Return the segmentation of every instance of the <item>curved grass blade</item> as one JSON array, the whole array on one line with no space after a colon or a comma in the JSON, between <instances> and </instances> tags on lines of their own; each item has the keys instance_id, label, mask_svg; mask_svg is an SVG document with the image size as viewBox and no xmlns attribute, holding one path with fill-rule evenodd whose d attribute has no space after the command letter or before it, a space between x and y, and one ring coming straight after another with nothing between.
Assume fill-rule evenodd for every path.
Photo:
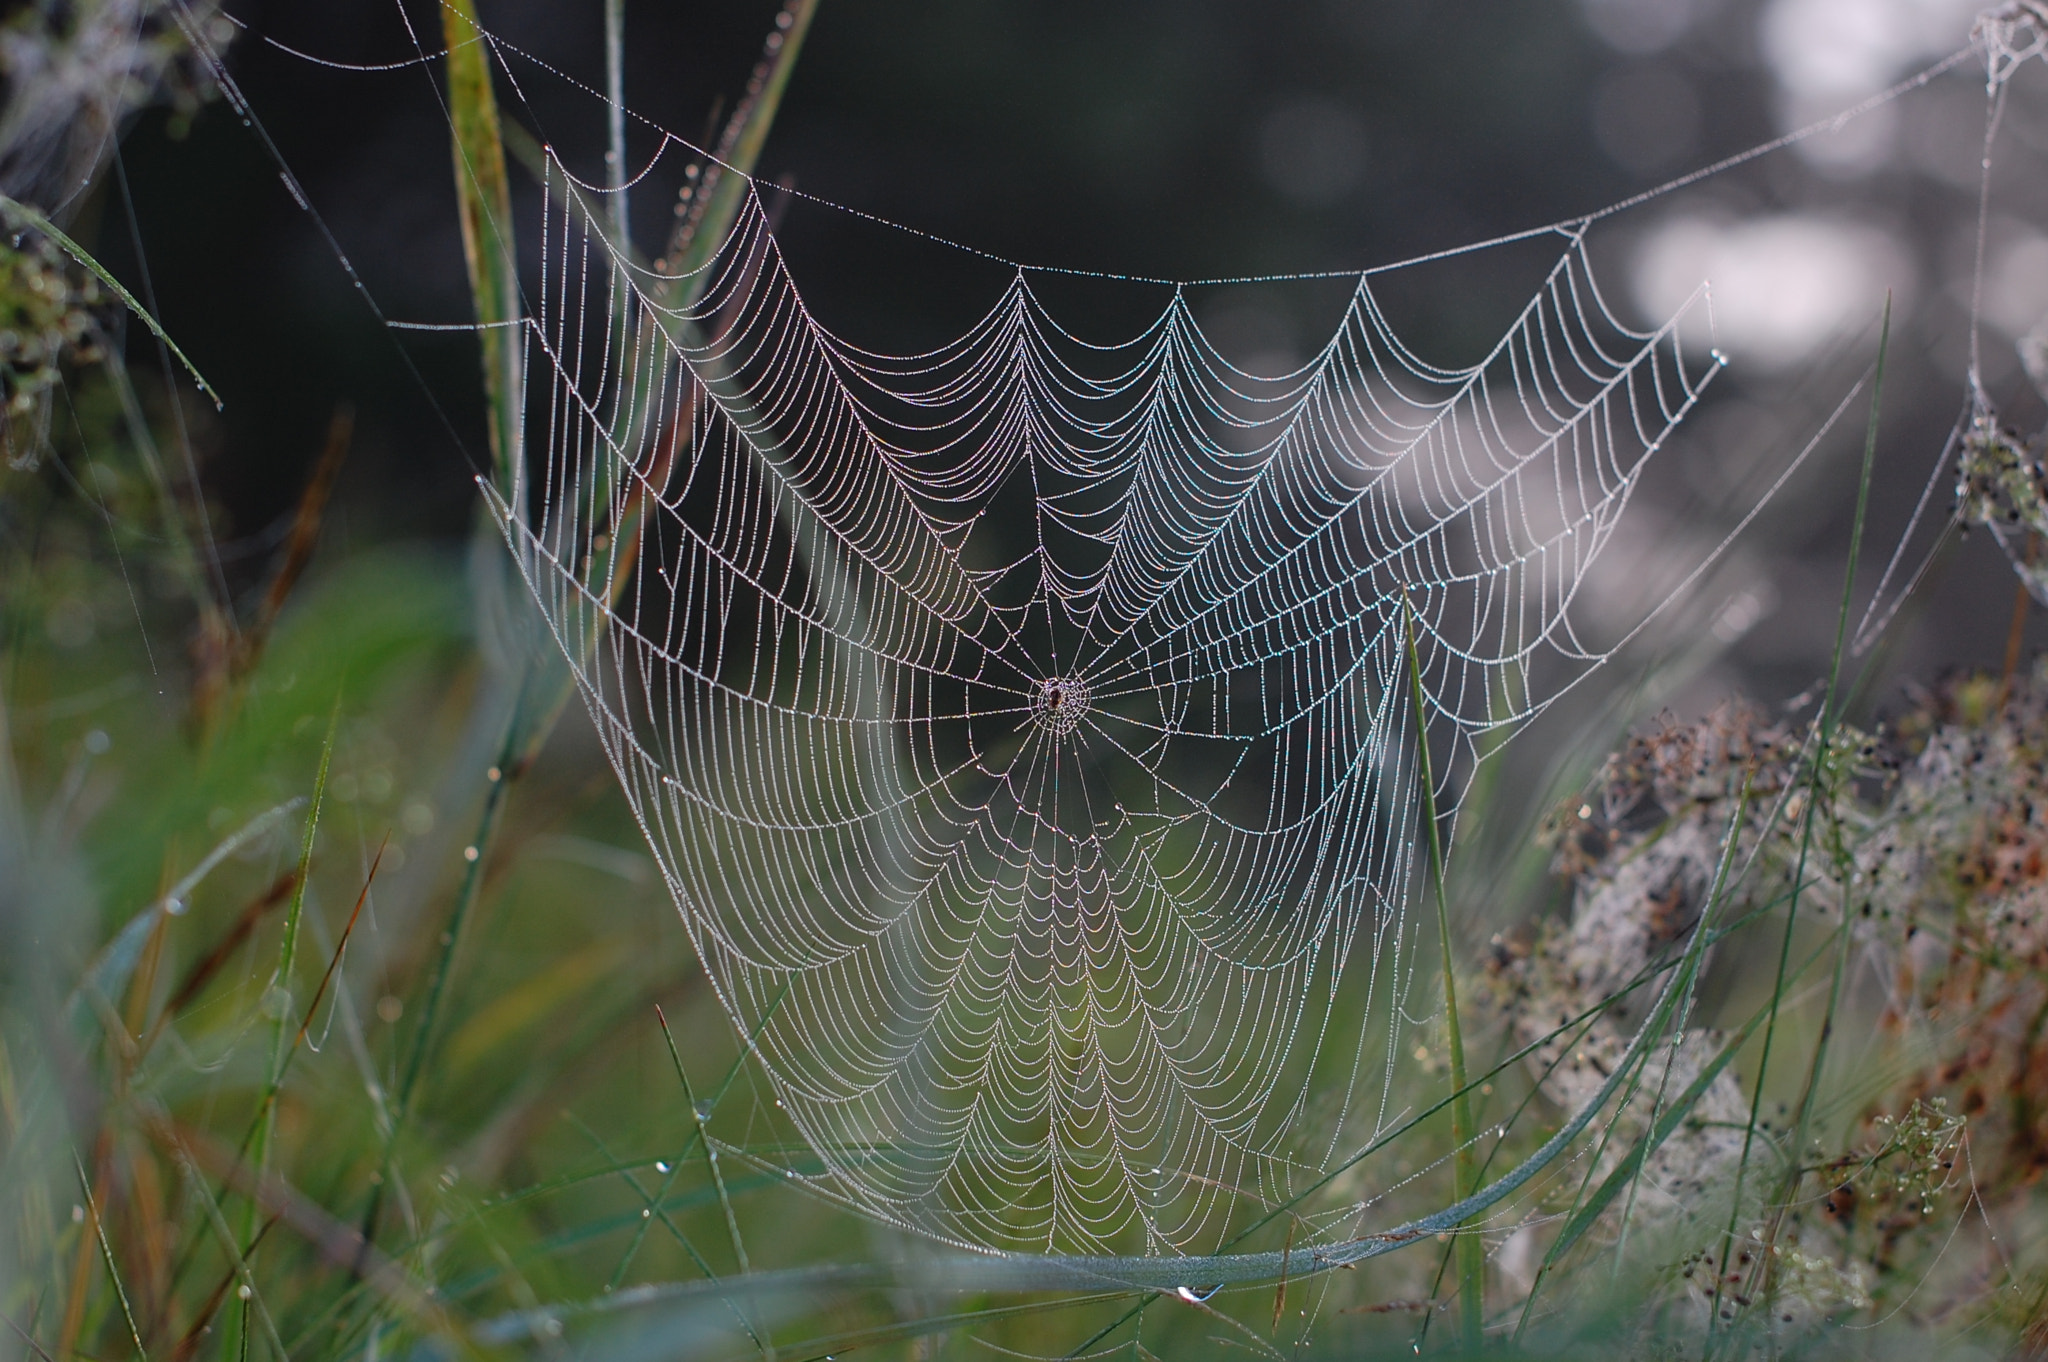
<instances>
[{"instance_id":1,"label":"curved grass blade","mask_svg":"<svg viewBox=\"0 0 2048 1362\"><path fill-rule=\"evenodd\" d=\"M188 873L150 905L135 915L100 953L69 1002L69 1013L74 1022L82 1021L91 997L109 999L121 993L140 958L153 926L163 913L182 913L186 899L208 875L226 859L265 834L307 801L299 795L265 811L226 837Z\"/></svg>"},{"instance_id":2,"label":"curved grass blade","mask_svg":"<svg viewBox=\"0 0 2048 1362\"><path fill-rule=\"evenodd\" d=\"M1615 1168L1573 1216L1552 1247L1547 1268L1571 1249L1624 1188L1632 1183L1646 1161L1689 1116L1692 1109L1762 1023L1768 1013L1761 1010L1744 1023L1693 1081L1638 1140Z\"/></svg>"},{"instance_id":3,"label":"curved grass blade","mask_svg":"<svg viewBox=\"0 0 2048 1362\"><path fill-rule=\"evenodd\" d=\"M474 0L445 0L441 8L445 40L448 107L461 236L477 320L495 475L501 492L516 505L523 497L523 471L521 454L523 337L513 333L521 312L508 172L491 74L491 47L475 16Z\"/></svg>"},{"instance_id":4,"label":"curved grass blade","mask_svg":"<svg viewBox=\"0 0 2048 1362\"><path fill-rule=\"evenodd\" d=\"M223 399L152 315L124 286L69 236L34 209L7 196L0 194L0 214L14 230L31 229L47 237L76 262L92 274L129 309L178 360L218 409L224 406Z\"/></svg>"}]
</instances>

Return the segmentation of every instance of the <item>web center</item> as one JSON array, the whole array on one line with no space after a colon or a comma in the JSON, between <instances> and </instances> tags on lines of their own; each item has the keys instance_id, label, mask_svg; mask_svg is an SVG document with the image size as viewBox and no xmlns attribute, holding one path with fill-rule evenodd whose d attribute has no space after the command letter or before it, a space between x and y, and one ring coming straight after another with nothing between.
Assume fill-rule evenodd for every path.
<instances>
[{"instance_id":1,"label":"web center","mask_svg":"<svg viewBox=\"0 0 2048 1362\"><path fill-rule=\"evenodd\" d=\"M1090 690L1086 681L1079 677L1053 677L1041 681L1031 704L1032 720L1056 737L1067 737L1078 728L1089 707Z\"/></svg>"}]
</instances>

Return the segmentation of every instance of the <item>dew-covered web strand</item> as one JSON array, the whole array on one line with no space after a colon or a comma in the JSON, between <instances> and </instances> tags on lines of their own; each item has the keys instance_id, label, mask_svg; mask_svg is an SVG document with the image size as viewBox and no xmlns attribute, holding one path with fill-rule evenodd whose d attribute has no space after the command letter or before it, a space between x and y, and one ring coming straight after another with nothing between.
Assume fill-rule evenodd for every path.
<instances>
[{"instance_id":1,"label":"dew-covered web strand","mask_svg":"<svg viewBox=\"0 0 2048 1362\"><path fill-rule=\"evenodd\" d=\"M1592 215L1422 257L1426 262L1555 234L1564 253L1527 308L1478 365L1439 368L1406 347L1380 308L1367 269L1331 339L1295 373L1266 379L1234 366L1201 331L1181 287L1128 341L1091 341L1060 325L1029 285L1036 272L1155 279L1021 266L983 315L951 342L896 356L835 335L808 311L749 179L736 222L685 287L622 254L596 186L549 158L542 185L541 286L528 300L530 505L491 502L579 686L714 989L825 1172L799 1181L866 1214L967 1247L1075 1254L1198 1253L1226 1242L1245 1209L1279 1204L1344 1161L1346 1121L1386 1130L1416 984L1411 914L1417 725L1473 742L1527 720L1612 654L1574 623L1576 594L1648 464L1721 364L1684 346L1675 323L1631 331L1598 295L1586 224L1839 124L1835 118ZM1403 701L1398 596L1414 597L1428 714ZM661 141L632 184L670 154L716 159L626 110ZM580 85L534 55L487 35L490 51ZM1867 108L1929 83L1967 52L1897 85ZM1342 1238L1357 1206L1336 1205L1316 1233ZM1323 1243L1298 1250L1326 1266L1352 1252Z\"/></svg>"},{"instance_id":2,"label":"dew-covered web strand","mask_svg":"<svg viewBox=\"0 0 2048 1362\"><path fill-rule=\"evenodd\" d=\"M1561 233L1573 233L1769 155L1828 134L1921 88L1974 59L1991 63L1990 83L1999 87L2027 60L2048 51L2039 19L2023 1L1990 8L1973 29L1972 40L1941 59L1848 108L1589 212L1385 263L1355 268L1175 278L1040 262L1025 262L787 184L776 185L777 191L837 213L1013 269L1035 273L1178 288L1359 278L1399 271ZM518 78L505 58L513 56L607 109L615 102L604 91L579 79L543 57L487 29L480 29L507 79L516 87ZM672 145L700 162L753 183L754 177L719 158L715 152L626 105L623 118L655 134L660 142L642 176ZM288 54L339 69L354 69L351 64L329 61L271 43ZM2011 33L2034 33L2032 43L2014 43ZM422 46L409 65L431 59ZM583 187L603 193L603 183L578 181Z\"/></svg>"}]
</instances>

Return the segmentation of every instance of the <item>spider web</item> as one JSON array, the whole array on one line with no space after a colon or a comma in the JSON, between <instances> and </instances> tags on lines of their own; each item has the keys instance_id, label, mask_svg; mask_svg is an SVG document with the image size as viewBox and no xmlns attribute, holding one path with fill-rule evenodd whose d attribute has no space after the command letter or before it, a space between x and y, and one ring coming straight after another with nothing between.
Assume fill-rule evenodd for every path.
<instances>
[{"instance_id":1,"label":"spider web","mask_svg":"<svg viewBox=\"0 0 2048 1362\"><path fill-rule=\"evenodd\" d=\"M1277 1204L1394 1122L1392 1085L1417 991L1421 917L1408 908L1423 810L1451 815L1469 761L1608 655L1573 620L1576 593L1654 453L1719 365L1681 343L1677 320L1633 331L1601 299L1580 230L1559 231L1560 255L1511 326L1476 365L1440 368L1402 344L1364 273L1326 344L1294 373L1263 378L1231 364L1199 325L1183 287L1138 334L1105 345L1063 329L1022 268L962 335L922 354L877 354L836 335L808 311L752 183L731 231L694 276L670 278L619 251L590 192L552 162L544 202L544 280L527 327L530 487L494 504L719 998L814 1157L781 1171L880 1220L967 1246L1044 1253L1181 1252L1220 1242L1238 1212ZM1426 806L1417 779L1423 737L1458 753ZM1411 638L1426 698L1419 724L1408 688Z\"/></svg>"}]
</instances>

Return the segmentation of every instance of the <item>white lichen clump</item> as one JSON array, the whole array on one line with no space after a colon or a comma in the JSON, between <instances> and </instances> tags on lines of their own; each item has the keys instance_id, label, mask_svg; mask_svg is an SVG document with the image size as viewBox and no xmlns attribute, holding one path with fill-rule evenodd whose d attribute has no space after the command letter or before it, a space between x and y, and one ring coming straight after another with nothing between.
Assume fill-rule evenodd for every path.
<instances>
[{"instance_id":1,"label":"white lichen clump","mask_svg":"<svg viewBox=\"0 0 2048 1362\"><path fill-rule=\"evenodd\" d=\"M1807 1060L1786 1061L1761 1106L1732 1063L1704 1084L1682 1121L1646 1159L1631 1194L1616 1199L1592 1241L1653 1246L1669 1284L1663 1307L1778 1337L1862 1311L1909 1305L1914 1282L1934 1270L1971 1194L1987 1205L2024 1196L2048 1155L2048 871L2048 664L2028 676L1959 678L1913 696L1910 711L1874 734L1836 725L1819 756L1816 726L1772 720L1752 707L1728 703L1693 725L1668 724L1632 740L1606 763L1589 792L1551 822L1556 867L1573 885L1570 912L1497 949L1491 995L1517 1045L1534 1045L1529 1071L1560 1109L1576 1109L1600 1090L1647 1016L1667 971L1705 919L1720 928L1754 913L1781 925L1797 877L1800 921L1813 946L1837 932L1854 965L1835 1026L1853 1029L1860 1053L1882 1053L1888 1085L1865 1084L1845 1113L1801 1123L1791 1113ZM1630 1101L1611 1116L1588 1187L1606 1177L1721 1053L1728 1037L1688 1011L1645 1066ZM1751 945L1725 960L1718 994L1708 952L1709 997L1741 990L1775 959L1776 926L1769 961ZM1972 1144L2000 1149L1997 1174L1966 1176ZM1784 1165L1793 1131L1805 1131L1797 1169ZM1740 1166L1743 1204L1730 1207Z\"/></svg>"}]
</instances>

